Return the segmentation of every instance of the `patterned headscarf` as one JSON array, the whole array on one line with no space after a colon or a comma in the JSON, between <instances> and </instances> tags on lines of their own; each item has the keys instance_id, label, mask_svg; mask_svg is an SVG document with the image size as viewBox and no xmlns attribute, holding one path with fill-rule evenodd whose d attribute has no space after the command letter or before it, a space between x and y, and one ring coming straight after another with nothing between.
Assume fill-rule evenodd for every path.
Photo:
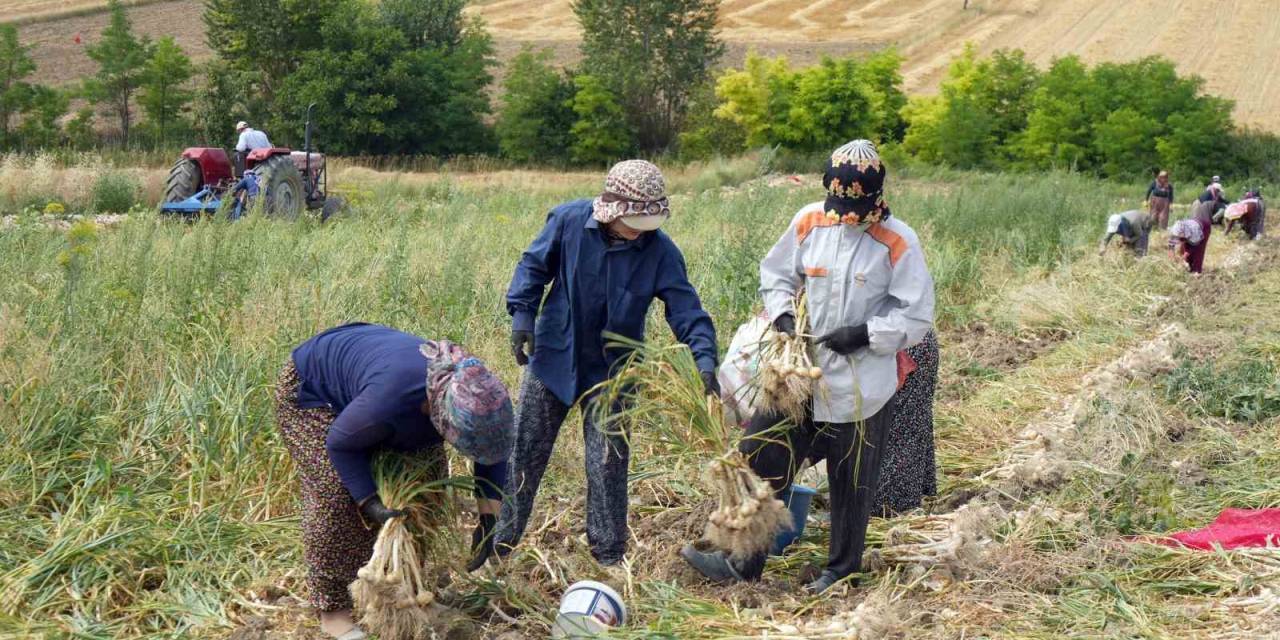
<instances>
[{"instance_id":1,"label":"patterned headscarf","mask_svg":"<svg viewBox=\"0 0 1280 640\"><path fill-rule=\"evenodd\" d=\"M1186 241L1190 245L1194 246L1199 245L1203 238L1203 230L1200 224L1193 220L1189 219L1178 220L1171 228L1169 232L1170 243L1171 247L1175 239L1181 239Z\"/></svg>"},{"instance_id":2,"label":"patterned headscarf","mask_svg":"<svg viewBox=\"0 0 1280 640\"><path fill-rule=\"evenodd\" d=\"M603 194L593 201L593 217L602 224L608 224L621 217L656 216L668 217L670 213L669 201L666 194L664 178L658 166L643 160L627 160L615 164L606 175Z\"/></svg>"},{"instance_id":3,"label":"patterned headscarf","mask_svg":"<svg viewBox=\"0 0 1280 640\"><path fill-rule=\"evenodd\" d=\"M501 381L483 365L481 361L459 346L447 341L428 341L420 347L420 352L428 359L427 376L428 409L432 423L443 438L465 456L481 464L492 465L508 459L514 440L514 421L512 404L507 390Z\"/></svg>"},{"instance_id":4,"label":"patterned headscarf","mask_svg":"<svg viewBox=\"0 0 1280 640\"><path fill-rule=\"evenodd\" d=\"M824 209L829 218L837 219L846 224L875 223L889 217L890 211L882 196L886 171L874 143L862 139L852 141L835 150L826 163L823 184L827 191Z\"/></svg>"}]
</instances>

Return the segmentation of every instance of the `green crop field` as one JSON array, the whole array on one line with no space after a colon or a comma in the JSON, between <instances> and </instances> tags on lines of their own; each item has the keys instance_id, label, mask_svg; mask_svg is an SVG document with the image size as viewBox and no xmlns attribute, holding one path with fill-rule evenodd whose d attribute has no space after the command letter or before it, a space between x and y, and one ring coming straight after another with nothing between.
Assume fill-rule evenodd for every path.
<instances>
[{"instance_id":1,"label":"green crop field","mask_svg":"<svg viewBox=\"0 0 1280 640\"><path fill-rule=\"evenodd\" d=\"M937 284L944 363L936 418L942 493L933 509L943 514L973 495L997 505L980 558L930 567L895 566L867 574L862 588L815 600L799 594L798 575L825 555L827 528L814 523L791 554L773 562L761 585L723 588L702 584L682 569L675 550L701 532L706 500L696 460L663 455L638 425L632 465L632 549L621 586L634 617L625 634L641 637L855 637L853 628L900 637L1262 637L1279 623L1280 556L1176 551L1128 541L1128 536L1203 526L1224 506L1280 506L1280 385L1280 318L1277 249L1214 235L1211 273L1193 281L1164 260L1161 237L1148 260L1093 253L1107 213L1135 206L1142 189L1069 174L1007 175L907 169L890 174L892 211L919 230ZM142 207L117 226L56 231L20 214L0 235L0 637L308 637L319 632L305 609L294 470L275 428L271 398L275 376L293 346L322 328L359 319L466 344L515 386L520 373L509 355L503 295L513 267L552 205L598 189L595 175L482 179L448 173L405 175L352 172L339 175L352 207L330 223L268 221L173 223ZM691 277L716 321L723 348L757 304L757 263L800 205L821 197L812 175L800 186L758 174L751 158L674 171L674 216L666 229L685 252ZM455 570L442 585L459 611L442 637L544 637L564 585L604 575L584 551L582 441L571 421L563 434L523 549L502 566L467 575ZM1012 491L983 475L1009 461L1022 432L1076 397L1087 400L1062 455L1071 472L1053 486ZM1141 372L1092 394L1085 376L1175 323L1182 325L1173 371ZM878 547L892 527L920 521L910 516L873 523L871 541ZM458 557L434 558L439 567L461 565L465 523L446 532L457 538ZM671 340L656 309L649 324L653 339Z\"/></svg>"}]
</instances>

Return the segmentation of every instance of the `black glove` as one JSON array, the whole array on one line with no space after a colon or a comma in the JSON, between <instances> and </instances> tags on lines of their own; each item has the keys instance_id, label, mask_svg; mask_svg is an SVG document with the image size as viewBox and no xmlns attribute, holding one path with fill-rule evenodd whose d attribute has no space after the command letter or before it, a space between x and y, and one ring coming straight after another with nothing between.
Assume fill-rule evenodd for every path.
<instances>
[{"instance_id":1,"label":"black glove","mask_svg":"<svg viewBox=\"0 0 1280 640\"><path fill-rule=\"evenodd\" d=\"M480 514L478 524L473 532L471 549L474 555L466 567L466 572L472 572L482 567L487 561L494 549L494 543L493 536L497 521L497 516L493 514Z\"/></svg>"},{"instance_id":2,"label":"black glove","mask_svg":"<svg viewBox=\"0 0 1280 640\"><path fill-rule=\"evenodd\" d=\"M715 371L701 371L700 374L705 394L719 397L721 390Z\"/></svg>"},{"instance_id":3,"label":"black glove","mask_svg":"<svg viewBox=\"0 0 1280 640\"><path fill-rule=\"evenodd\" d=\"M513 353L516 361L519 366L526 366L529 362L529 358L533 355L535 346L534 339L534 333L530 331L517 330L513 330L511 336L511 341ZM526 343L528 348L526 352L525 348Z\"/></svg>"},{"instance_id":4,"label":"black glove","mask_svg":"<svg viewBox=\"0 0 1280 640\"><path fill-rule=\"evenodd\" d=\"M379 525L383 525L390 519L406 515L404 511L388 508L376 494L365 500L359 507L366 520L370 522L375 522Z\"/></svg>"},{"instance_id":5,"label":"black glove","mask_svg":"<svg viewBox=\"0 0 1280 640\"><path fill-rule=\"evenodd\" d=\"M773 327L775 331L790 336L794 336L796 332L795 321L794 315L789 313L784 313L773 321Z\"/></svg>"},{"instance_id":6,"label":"black glove","mask_svg":"<svg viewBox=\"0 0 1280 640\"><path fill-rule=\"evenodd\" d=\"M847 326L839 328L817 339L816 344L823 345L835 353L842 355L849 355L859 348L870 345L867 324L862 324L855 326Z\"/></svg>"}]
</instances>

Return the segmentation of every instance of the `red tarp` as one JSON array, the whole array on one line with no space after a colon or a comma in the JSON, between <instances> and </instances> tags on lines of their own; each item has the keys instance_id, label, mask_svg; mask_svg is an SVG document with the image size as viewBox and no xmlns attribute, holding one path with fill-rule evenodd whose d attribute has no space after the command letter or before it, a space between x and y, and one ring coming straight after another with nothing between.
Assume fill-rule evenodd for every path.
<instances>
[{"instance_id":1,"label":"red tarp","mask_svg":"<svg viewBox=\"0 0 1280 640\"><path fill-rule=\"evenodd\" d=\"M1215 544L1227 549L1246 547L1280 547L1280 508L1262 509L1241 509L1229 508L1222 511L1218 517L1207 527L1197 530L1176 533L1164 538L1156 538L1151 541L1174 547L1185 547L1203 550L1212 550Z\"/></svg>"}]
</instances>

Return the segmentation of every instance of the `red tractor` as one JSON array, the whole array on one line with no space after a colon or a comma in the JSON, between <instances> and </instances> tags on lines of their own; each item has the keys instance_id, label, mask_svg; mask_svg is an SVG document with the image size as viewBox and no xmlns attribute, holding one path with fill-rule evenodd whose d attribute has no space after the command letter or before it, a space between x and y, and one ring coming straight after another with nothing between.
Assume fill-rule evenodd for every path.
<instances>
[{"instance_id":1,"label":"red tractor","mask_svg":"<svg viewBox=\"0 0 1280 640\"><path fill-rule=\"evenodd\" d=\"M304 138L304 151L278 147L255 149L245 156L243 169L237 172L227 152L219 148L187 148L169 172L161 212L191 216L219 210L222 200L236 184L240 171L252 169L256 171L261 191L263 210L270 216L294 220L302 211L303 206L310 210L322 209L322 219L327 219L340 206L337 198L328 198L327 189L326 160L323 154L311 152L311 114L312 106L308 107Z\"/></svg>"}]
</instances>

